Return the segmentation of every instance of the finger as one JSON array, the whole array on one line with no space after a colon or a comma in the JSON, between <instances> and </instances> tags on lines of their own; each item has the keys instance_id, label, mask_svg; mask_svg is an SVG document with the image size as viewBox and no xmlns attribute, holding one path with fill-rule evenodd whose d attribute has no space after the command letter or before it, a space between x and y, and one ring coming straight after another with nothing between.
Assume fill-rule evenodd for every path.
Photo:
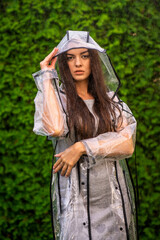
<instances>
[{"instance_id":1,"label":"finger","mask_svg":"<svg viewBox=\"0 0 160 240\"><path fill-rule=\"evenodd\" d=\"M61 176L64 176L68 166L67 164L64 164L61 172Z\"/></svg>"},{"instance_id":2,"label":"finger","mask_svg":"<svg viewBox=\"0 0 160 240\"><path fill-rule=\"evenodd\" d=\"M62 162L55 168L54 169L54 173L57 173L63 166L63 162Z\"/></svg>"},{"instance_id":3,"label":"finger","mask_svg":"<svg viewBox=\"0 0 160 240\"><path fill-rule=\"evenodd\" d=\"M60 157L61 156L63 152L53 155L56 157Z\"/></svg>"},{"instance_id":4,"label":"finger","mask_svg":"<svg viewBox=\"0 0 160 240\"><path fill-rule=\"evenodd\" d=\"M67 173L66 171L65 177L69 177L70 173L71 173L72 167L70 166L68 166Z\"/></svg>"},{"instance_id":5,"label":"finger","mask_svg":"<svg viewBox=\"0 0 160 240\"><path fill-rule=\"evenodd\" d=\"M50 68L55 69L55 65L57 60L57 57L51 60Z\"/></svg>"},{"instance_id":6,"label":"finger","mask_svg":"<svg viewBox=\"0 0 160 240\"><path fill-rule=\"evenodd\" d=\"M45 58L46 61L50 62L54 57L58 51L58 48L54 48L51 53L47 56Z\"/></svg>"},{"instance_id":7,"label":"finger","mask_svg":"<svg viewBox=\"0 0 160 240\"><path fill-rule=\"evenodd\" d=\"M50 69L55 68L55 65L57 58L53 59L56 54L57 54L58 50L58 48L54 48L52 52L42 61L41 60L40 65L41 69ZM52 60L53 58L52 66L48 64L52 61Z\"/></svg>"},{"instance_id":8,"label":"finger","mask_svg":"<svg viewBox=\"0 0 160 240\"><path fill-rule=\"evenodd\" d=\"M58 52L58 48L54 48L52 52L46 57L45 56L45 61L47 61L49 63L56 54Z\"/></svg>"},{"instance_id":9,"label":"finger","mask_svg":"<svg viewBox=\"0 0 160 240\"><path fill-rule=\"evenodd\" d=\"M53 170L54 169L62 162L61 158L59 158L53 166Z\"/></svg>"}]
</instances>

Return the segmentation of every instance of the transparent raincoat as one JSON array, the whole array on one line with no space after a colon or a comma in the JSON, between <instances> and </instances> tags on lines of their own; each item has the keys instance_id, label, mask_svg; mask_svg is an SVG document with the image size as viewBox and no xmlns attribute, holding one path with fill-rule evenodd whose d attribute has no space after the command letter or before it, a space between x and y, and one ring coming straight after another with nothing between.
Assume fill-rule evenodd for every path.
<instances>
[{"instance_id":1,"label":"transparent raincoat","mask_svg":"<svg viewBox=\"0 0 160 240\"><path fill-rule=\"evenodd\" d=\"M134 192L127 163L128 159L133 153L135 144L136 126L136 120L127 105L118 98L117 93L120 83L116 76L106 53L90 36L88 32L76 31L67 31L67 33L57 47L59 51L57 55L74 48L84 48L97 50L103 63L103 67L107 81L106 83L110 91L106 93L118 104L122 114L123 120L123 124L117 131L104 133L92 138L81 140L85 147L87 154L82 156L79 161L79 170L76 164L68 178L62 176L58 173L52 175L51 193L52 197L52 208L54 228L54 239L67 240L126 240L133 240L137 239L136 226L136 212ZM52 141L56 153L62 152L74 143L74 136L70 137L67 118L66 95L61 85L59 85L59 79L56 70L49 71L47 70L42 70L33 74L38 90L35 100L34 132L39 135L48 136ZM84 100L84 101L95 119L95 125L93 129L98 128L98 119L93 110L94 99Z\"/></svg>"}]
</instances>

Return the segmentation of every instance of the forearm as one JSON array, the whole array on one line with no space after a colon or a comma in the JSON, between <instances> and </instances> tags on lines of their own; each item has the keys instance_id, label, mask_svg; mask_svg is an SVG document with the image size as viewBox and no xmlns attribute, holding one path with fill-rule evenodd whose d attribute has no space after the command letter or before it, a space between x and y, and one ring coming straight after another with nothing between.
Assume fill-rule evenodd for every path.
<instances>
[{"instance_id":1,"label":"forearm","mask_svg":"<svg viewBox=\"0 0 160 240\"><path fill-rule=\"evenodd\" d=\"M126 127L121 131L119 132L108 132L100 135L94 138L82 140L85 146L87 154L89 158L89 166L91 166L100 161L104 159L107 159L113 161L131 157L134 151L135 140L136 128L136 122Z\"/></svg>"},{"instance_id":2,"label":"forearm","mask_svg":"<svg viewBox=\"0 0 160 240\"><path fill-rule=\"evenodd\" d=\"M51 136L60 136L63 132L64 128L63 127L64 122L63 115L62 115L59 103L57 99L55 91L51 81L53 80L49 79L46 79L43 83L43 89L44 87L43 96L43 112L42 119L43 125L47 132L50 133Z\"/></svg>"},{"instance_id":3,"label":"forearm","mask_svg":"<svg viewBox=\"0 0 160 240\"><path fill-rule=\"evenodd\" d=\"M117 158L119 156L130 156L132 155L134 151L134 147L133 140L131 139L123 139L119 140L115 140L114 143L112 140L110 144L106 144L105 142L101 141L99 141L99 155L108 157L109 158Z\"/></svg>"},{"instance_id":4,"label":"forearm","mask_svg":"<svg viewBox=\"0 0 160 240\"><path fill-rule=\"evenodd\" d=\"M34 73L33 76L37 87L39 91L38 92L34 101L35 103L34 127L33 131L37 134L39 135L48 136L60 136L67 133L68 129L66 125L66 116L62 109L61 104L59 100L59 96L57 92L59 86L55 87L57 85L54 85L53 81L55 81L56 82L58 78L57 73L55 70L41 70L41 71Z\"/></svg>"}]
</instances>

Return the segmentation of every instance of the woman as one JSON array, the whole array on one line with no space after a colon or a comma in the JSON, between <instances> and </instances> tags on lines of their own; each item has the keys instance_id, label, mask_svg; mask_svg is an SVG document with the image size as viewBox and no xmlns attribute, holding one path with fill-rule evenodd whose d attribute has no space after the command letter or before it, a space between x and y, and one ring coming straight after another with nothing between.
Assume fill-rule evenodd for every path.
<instances>
[{"instance_id":1,"label":"woman","mask_svg":"<svg viewBox=\"0 0 160 240\"><path fill-rule=\"evenodd\" d=\"M54 223L54 235L55 239L68 240L72 239L79 240L109 240L136 239L134 194L125 158L132 156L134 149L136 126L136 121L126 104L118 99L116 95L119 84L104 50L90 37L88 32L68 31L58 46L40 63L41 71L33 74L38 90L35 100L36 109L35 116L34 133L47 136L52 140L56 153L55 157L56 159L53 168L54 173L52 179L52 203ZM60 87L55 66L58 55L58 65L62 83ZM101 66L100 57L104 65L103 68L107 77L107 87L105 86L104 75Z\"/></svg>"}]
</instances>

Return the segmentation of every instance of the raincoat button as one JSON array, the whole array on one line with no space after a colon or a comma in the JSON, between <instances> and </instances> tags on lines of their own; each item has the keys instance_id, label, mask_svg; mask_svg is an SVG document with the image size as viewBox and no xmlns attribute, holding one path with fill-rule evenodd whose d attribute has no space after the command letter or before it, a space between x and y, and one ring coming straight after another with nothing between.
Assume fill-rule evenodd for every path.
<instances>
[{"instance_id":1,"label":"raincoat button","mask_svg":"<svg viewBox=\"0 0 160 240\"><path fill-rule=\"evenodd\" d=\"M118 188L116 185L115 189L117 190Z\"/></svg>"},{"instance_id":2,"label":"raincoat button","mask_svg":"<svg viewBox=\"0 0 160 240\"><path fill-rule=\"evenodd\" d=\"M124 228L120 227L120 231L124 230L122 229Z\"/></svg>"},{"instance_id":3,"label":"raincoat button","mask_svg":"<svg viewBox=\"0 0 160 240\"><path fill-rule=\"evenodd\" d=\"M84 227L86 224L84 221L83 223Z\"/></svg>"},{"instance_id":4,"label":"raincoat button","mask_svg":"<svg viewBox=\"0 0 160 240\"><path fill-rule=\"evenodd\" d=\"M83 182L80 183L83 185L85 185L85 183Z\"/></svg>"}]
</instances>

